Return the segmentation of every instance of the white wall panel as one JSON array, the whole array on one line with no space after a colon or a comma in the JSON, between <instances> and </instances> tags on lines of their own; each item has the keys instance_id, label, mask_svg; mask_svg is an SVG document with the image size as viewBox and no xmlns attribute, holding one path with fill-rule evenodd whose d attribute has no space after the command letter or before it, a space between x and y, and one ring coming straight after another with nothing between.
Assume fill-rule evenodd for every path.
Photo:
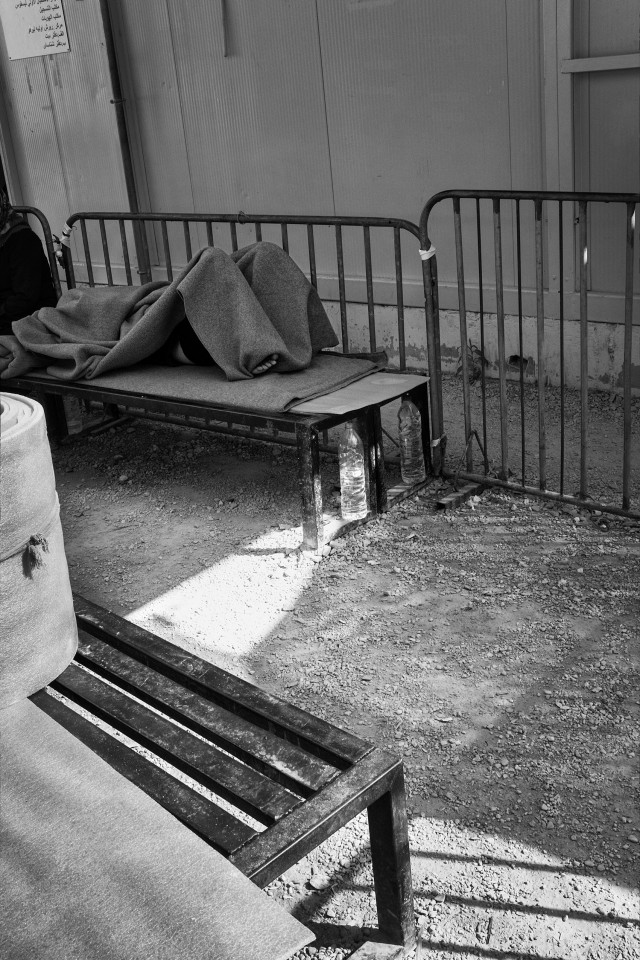
<instances>
[{"instance_id":1,"label":"white wall panel","mask_svg":"<svg viewBox=\"0 0 640 960\"><path fill-rule=\"evenodd\" d=\"M126 207L127 203L113 108L98 3L68 1L63 4L71 49L67 53L16 61L8 61L3 41L0 65L9 130L4 132L10 137L17 168L13 173L19 182L22 202L37 206L44 211L54 232L60 232L63 222L70 213L82 209L112 209Z\"/></svg>"},{"instance_id":2,"label":"white wall panel","mask_svg":"<svg viewBox=\"0 0 640 960\"><path fill-rule=\"evenodd\" d=\"M314 1L266 0L228 0L227 57L224 53L222 4L208 0L156 0L152 6L141 0L120 0L117 6L123 23L131 86L139 123L147 187L153 209L178 209L221 212L331 212L331 185Z\"/></svg>"},{"instance_id":3,"label":"white wall panel","mask_svg":"<svg viewBox=\"0 0 640 960\"><path fill-rule=\"evenodd\" d=\"M424 201L435 192L450 188L505 189L543 186L541 118L539 3L535 0L506 3L502 0L389 0L385 2L317 0L336 208L341 213L403 216L416 221ZM450 204L435 210L431 222L435 244L450 254L454 248ZM465 244L468 250L467 276L476 276L474 208L464 218ZM505 282L513 282L513 244L510 221L504 224ZM452 256L439 258L440 276L447 282L456 278ZM485 269L492 270L493 235L483 237ZM414 276L419 283L420 264L413 250Z\"/></svg>"},{"instance_id":4,"label":"white wall panel","mask_svg":"<svg viewBox=\"0 0 640 960\"><path fill-rule=\"evenodd\" d=\"M609 192L640 192L640 69L626 69L578 74L574 75L576 166L576 189ZM575 57L596 57L640 52L640 5L637 0L587 0L575 8ZM589 242L589 277L591 288L596 291L622 293L625 280L625 228L619 209L601 206L594 209L590 219ZM634 286L636 294L640 296L640 265L636 256ZM622 305L612 302L613 320L622 321Z\"/></svg>"}]
</instances>

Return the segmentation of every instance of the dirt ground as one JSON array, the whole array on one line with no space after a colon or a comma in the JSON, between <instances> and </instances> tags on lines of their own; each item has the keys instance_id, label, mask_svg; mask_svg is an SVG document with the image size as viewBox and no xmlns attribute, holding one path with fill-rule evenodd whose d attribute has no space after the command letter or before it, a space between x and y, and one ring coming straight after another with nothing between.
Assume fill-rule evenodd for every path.
<instances>
[{"instance_id":1,"label":"dirt ground","mask_svg":"<svg viewBox=\"0 0 640 960\"><path fill-rule=\"evenodd\" d=\"M76 591L315 713L401 753L405 761L416 916L421 932L421 956L430 960L629 960L640 957L638 870L640 847L638 685L639 635L640 525L495 491L482 493L452 513L435 510L439 484L337 541L321 560L298 550L300 534L294 450L215 437L191 429L135 421L91 438L77 438L53 452L72 584ZM364 817L359 817L268 889L317 934L317 943L300 954L338 960L348 955L376 924ZM324 463L326 500L336 509L337 464L329 456Z\"/></svg>"}]
</instances>

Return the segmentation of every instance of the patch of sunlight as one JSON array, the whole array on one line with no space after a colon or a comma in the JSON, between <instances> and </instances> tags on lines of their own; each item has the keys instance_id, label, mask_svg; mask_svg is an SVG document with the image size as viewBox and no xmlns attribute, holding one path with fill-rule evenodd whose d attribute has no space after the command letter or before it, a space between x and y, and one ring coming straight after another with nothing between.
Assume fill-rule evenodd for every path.
<instances>
[{"instance_id":1,"label":"patch of sunlight","mask_svg":"<svg viewBox=\"0 0 640 960\"><path fill-rule=\"evenodd\" d=\"M241 546L239 550L182 582L127 615L126 619L207 660L228 668L233 664L237 668L237 659L247 655L276 630L281 621L293 610L315 567L310 555L294 551L300 540L300 528L273 529Z\"/></svg>"},{"instance_id":2,"label":"patch of sunlight","mask_svg":"<svg viewBox=\"0 0 640 960\"><path fill-rule=\"evenodd\" d=\"M636 925L640 903L638 890L615 881L605 869L589 868L537 846L525 842L516 836L469 828L455 821L443 821L418 815L410 821L410 842L414 891L417 898L433 899L434 891L446 893L447 902L478 915L490 907L503 910L510 906L522 914L523 923L544 928L551 923L565 933L570 927L578 925L588 937L607 919L620 925Z\"/></svg>"}]
</instances>

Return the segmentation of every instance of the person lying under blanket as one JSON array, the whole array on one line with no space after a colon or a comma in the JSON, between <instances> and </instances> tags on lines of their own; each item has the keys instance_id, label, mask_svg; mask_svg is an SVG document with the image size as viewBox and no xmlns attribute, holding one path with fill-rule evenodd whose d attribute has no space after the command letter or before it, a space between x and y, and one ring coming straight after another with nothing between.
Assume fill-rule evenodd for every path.
<instances>
[{"instance_id":1,"label":"person lying under blanket","mask_svg":"<svg viewBox=\"0 0 640 960\"><path fill-rule=\"evenodd\" d=\"M200 366L210 366L215 365L215 361L198 337L189 321L185 318L178 326L164 346L154 355L153 359L161 363L186 364ZM262 374L274 367L278 360L278 354L272 354L251 370L252 377Z\"/></svg>"},{"instance_id":2,"label":"person lying under blanket","mask_svg":"<svg viewBox=\"0 0 640 960\"><path fill-rule=\"evenodd\" d=\"M0 337L0 378L7 379L44 366L48 374L65 380L88 379L145 361L219 366L228 380L246 379L269 372L285 373L306 369L316 354L339 343L315 288L287 253L276 245L262 240L229 254L210 246L198 252L172 282L152 282L138 287L120 286L79 287L66 291L55 306L46 306L12 323L12 335Z\"/></svg>"}]
</instances>

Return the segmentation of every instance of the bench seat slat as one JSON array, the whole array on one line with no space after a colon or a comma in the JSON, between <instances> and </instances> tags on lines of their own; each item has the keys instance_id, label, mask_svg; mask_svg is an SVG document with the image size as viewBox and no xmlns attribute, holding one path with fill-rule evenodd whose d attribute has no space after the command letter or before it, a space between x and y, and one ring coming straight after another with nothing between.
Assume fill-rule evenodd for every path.
<instances>
[{"instance_id":1,"label":"bench seat slat","mask_svg":"<svg viewBox=\"0 0 640 960\"><path fill-rule=\"evenodd\" d=\"M43 689L30 698L36 705L75 736L121 774L127 778L218 851L228 856L257 834L255 830L210 800L179 781L170 773L164 770L78 713Z\"/></svg>"},{"instance_id":2,"label":"bench seat slat","mask_svg":"<svg viewBox=\"0 0 640 960\"><path fill-rule=\"evenodd\" d=\"M294 745L254 725L169 678L163 676L152 669L100 640L80 631L77 660L113 683L143 700L179 722L186 725L251 766L295 790L305 789L306 795L319 789L336 775L337 770Z\"/></svg>"},{"instance_id":3,"label":"bench seat slat","mask_svg":"<svg viewBox=\"0 0 640 960\"><path fill-rule=\"evenodd\" d=\"M343 769L365 756L373 749L372 744L319 718L313 716L176 646L140 627L92 603L79 595L74 595L74 601L79 627L159 671L200 692L253 723L296 742L315 755Z\"/></svg>"},{"instance_id":4,"label":"bench seat slat","mask_svg":"<svg viewBox=\"0 0 640 960\"><path fill-rule=\"evenodd\" d=\"M402 762L394 755L381 749L376 750L290 814L266 831L253 837L245 846L230 857L231 862L257 884L264 887L326 839L391 787L393 779L402 768Z\"/></svg>"},{"instance_id":5,"label":"bench seat slat","mask_svg":"<svg viewBox=\"0 0 640 960\"><path fill-rule=\"evenodd\" d=\"M269 824L279 819L301 802L300 798L251 768L131 698L80 667L73 662L51 686L57 690L178 768L198 782L230 801L262 823Z\"/></svg>"}]
</instances>

